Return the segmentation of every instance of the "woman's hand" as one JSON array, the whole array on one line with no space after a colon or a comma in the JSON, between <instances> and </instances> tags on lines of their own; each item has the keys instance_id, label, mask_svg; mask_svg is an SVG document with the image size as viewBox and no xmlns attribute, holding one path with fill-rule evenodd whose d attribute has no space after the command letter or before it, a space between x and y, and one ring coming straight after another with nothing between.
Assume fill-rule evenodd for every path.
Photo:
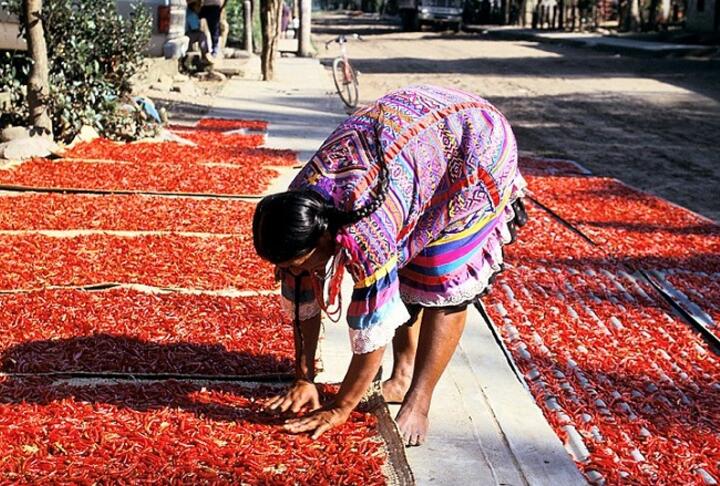
<instances>
[{"instance_id":1,"label":"woman's hand","mask_svg":"<svg viewBox=\"0 0 720 486\"><path fill-rule=\"evenodd\" d=\"M312 439L315 440L325 432L331 428L345 423L349 417L352 409L345 408L334 405L330 405L307 416L286 421L284 429L292 433L312 432Z\"/></svg>"},{"instance_id":2,"label":"woman's hand","mask_svg":"<svg viewBox=\"0 0 720 486\"><path fill-rule=\"evenodd\" d=\"M298 413L308 405L311 412L320 408L319 394L316 386L311 382L304 380L299 380L284 394L276 396L268 400L264 405L266 410L278 410L283 413L289 410L294 413Z\"/></svg>"}]
</instances>

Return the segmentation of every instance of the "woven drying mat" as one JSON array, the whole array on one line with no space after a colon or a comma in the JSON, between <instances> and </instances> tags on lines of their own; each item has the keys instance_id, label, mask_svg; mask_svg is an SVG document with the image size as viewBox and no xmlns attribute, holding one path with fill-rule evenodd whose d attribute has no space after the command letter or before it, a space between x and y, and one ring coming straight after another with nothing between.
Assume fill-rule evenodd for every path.
<instances>
[{"instance_id":1,"label":"woven drying mat","mask_svg":"<svg viewBox=\"0 0 720 486\"><path fill-rule=\"evenodd\" d=\"M415 484L415 479L406 457L405 447L399 433L397 426L392 418L386 403L383 403L373 409L372 413L377 418L378 431L386 449L387 457L387 461L383 469L383 471L388 480L388 485L395 486L407 486Z\"/></svg>"},{"instance_id":2,"label":"woven drying mat","mask_svg":"<svg viewBox=\"0 0 720 486\"><path fill-rule=\"evenodd\" d=\"M357 408L361 412L370 413L376 417L378 430L381 439L386 453L387 460L383 468L383 472L390 486L407 486L415 484L415 479L407 459L405 446L395 422L392 417L382 393L382 366Z\"/></svg>"}]
</instances>

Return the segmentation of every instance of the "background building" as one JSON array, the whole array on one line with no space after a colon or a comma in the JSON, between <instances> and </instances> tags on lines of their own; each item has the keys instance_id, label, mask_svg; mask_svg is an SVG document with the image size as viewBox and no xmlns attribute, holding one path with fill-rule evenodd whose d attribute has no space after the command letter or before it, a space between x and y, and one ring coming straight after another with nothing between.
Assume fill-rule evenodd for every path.
<instances>
[{"instance_id":1,"label":"background building","mask_svg":"<svg viewBox=\"0 0 720 486\"><path fill-rule=\"evenodd\" d=\"M152 18L152 36L148 48L148 55L158 57L162 56L174 58L180 57L187 49L188 40L185 36L185 22L186 0L143 0L143 4L149 8ZM0 9L0 50L24 50L26 46L24 40L18 38L19 28L17 18ZM129 15L133 5L138 0L116 0L119 13L123 15Z\"/></svg>"}]
</instances>

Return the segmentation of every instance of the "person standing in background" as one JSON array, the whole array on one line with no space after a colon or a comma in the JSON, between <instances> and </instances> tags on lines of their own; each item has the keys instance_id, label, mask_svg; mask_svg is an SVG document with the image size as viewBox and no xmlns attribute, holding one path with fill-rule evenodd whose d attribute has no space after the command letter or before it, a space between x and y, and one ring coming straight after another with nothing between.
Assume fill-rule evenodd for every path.
<instances>
[{"instance_id":1,"label":"person standing in background","mask_svg":"<svg viewBox=\"0 0 720 486\"><path fill-rule=\"evenodd\" d=\"M281 28L281 33L283 38L287 38L287 33L289 26L291 13L291 9L284 1L282 5Z\"/></svg>"},{"instance_id":2,"label":"person standing in background","mask_svg":"<svg viewBox=\"0 0 720 486\"><path fill-rule=\"evenodd\" d=\"M206 20L211 37L212 46L211 47L211 52L214 57L218 56L220 49L220 33L221 13L225 4L225 0L204 0L202 8L200 13L200 17Z\"/></svg>"},{"instance_id":3,"label":"person standing in background","mask_svg":"<svg viewBox=\"0 0 720 486\"><path fill-rule=\"evenodd\" d=\"M187 4L186 21L186 35L189 39L189 46L192 47L196 43L198 44L202 57L205 62L212 62L212 60L208 58L209 48L206 34L201 28L201 23L199 14L202 8L202 0L188 0Z\"/></svg>"}]
</instances>

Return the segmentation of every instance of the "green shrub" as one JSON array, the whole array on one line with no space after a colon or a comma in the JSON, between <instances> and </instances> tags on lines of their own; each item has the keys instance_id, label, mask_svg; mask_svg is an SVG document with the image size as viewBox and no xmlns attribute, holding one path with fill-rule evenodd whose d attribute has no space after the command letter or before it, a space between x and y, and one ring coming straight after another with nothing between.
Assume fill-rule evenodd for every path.
<instances>
[{"instance_id":1,"label":"green shrub","mask_svg":"<svg viewBox=\"0 0 720 486\"><path fill-rule=\"evenodd\" d=\"M228 0L225 6L227 17L227 21L229 25L229 37L228 35L229 44L233 46L242 46L245 50L247 47L243 45L244 41L244 0ZM259 49L262 44L262 35L259 10L253 15L252 26L253 30L252 35L254 46Z\"/></svg>"},{"instance_id":2,"label":"green shrub","mask_svg":"<svg viewBox=\"0 0 720 486\"><path fill-rule=\"evenodd\" d=\"M239 46L244 42L244 5L243 0L228 0L225 6L227 20L229 27L228 42L230 45Z\"/></svg>"},{"instance_id":3,"label":"green shrub","mask_svg":"<svg viewBox=\"0 0 720 486\"><path fill-rule=\"evenodd\" d=\"M93 126L103 135L117 139L133 139L152 131L152 127L146 123L140 110L127 108L131 92L130 78L143 66L144 52L151 34L151 21L149 13L144 7L136 6L130 18L125 19L118 14L115 1L57 0L45 0L43 7L43 24L48 51L50 90L48 104L56 139L66 141L72 139L84 124ZM24 90L31 62L23 52L0 57L0 90L12 92L14 107L13 113L1 115L0 124L27 122L27 109ZM20 0L6 0L3 6L12 13L20 15Z\"/></svg>"}]
</instances>

